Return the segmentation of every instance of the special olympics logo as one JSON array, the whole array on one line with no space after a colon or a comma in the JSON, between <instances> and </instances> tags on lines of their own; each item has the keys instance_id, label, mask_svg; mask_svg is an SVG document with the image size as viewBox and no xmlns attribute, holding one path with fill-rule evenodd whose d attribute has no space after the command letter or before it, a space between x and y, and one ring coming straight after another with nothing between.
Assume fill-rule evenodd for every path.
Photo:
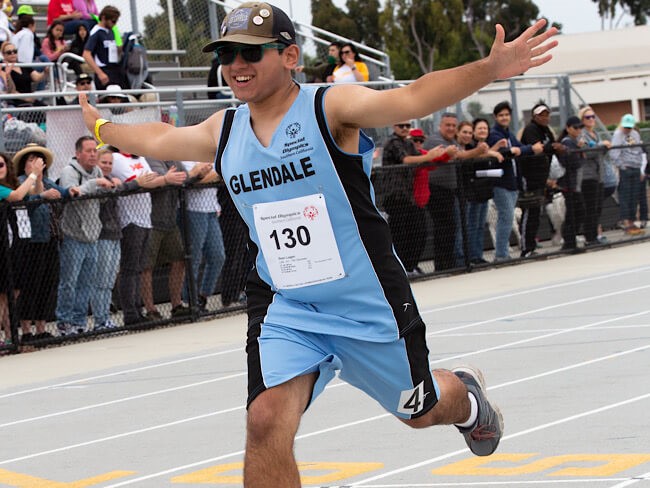
<instances>
[{"instance_id":1,"label":"special olympics logo","mask_svg":"<svg viewBox=\"0 0 650 488\"><path fill-rule=\"evenodd\" d=\"M312 206L306 206L303 212L304 217L310 220L310 221L314 221L318 214L319 213L316 207Z\"/></svg>"},{"instance_id":2,"label":"special olympics logo","mask_svg":"<svg viewBox=\"0 0 650 488\"><path fill-rule=\"evenodd\" d=\"M299 133L301 129L301 125L298 122L290 124L285 131L287 136L293 139L296 138Z\"/></svg>"}]
</instances>

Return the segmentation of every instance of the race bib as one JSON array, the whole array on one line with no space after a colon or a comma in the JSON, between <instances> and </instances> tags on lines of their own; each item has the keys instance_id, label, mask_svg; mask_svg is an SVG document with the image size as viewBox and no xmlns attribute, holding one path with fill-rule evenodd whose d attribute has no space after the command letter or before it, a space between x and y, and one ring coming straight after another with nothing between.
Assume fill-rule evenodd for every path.
<instances>
[{"instance_id":1,"label":"race bib","mask_svg":"<svg viewBox=\"0 0 650 488\"><path fill-rule=\"evenodd\" d=\"M257 204L253 206L254 220L263 255L274 285L279 289L289 289L319 284L343 278L345 274L323 194L316 194L282 201Z\"/></svg>"}]
</instances>

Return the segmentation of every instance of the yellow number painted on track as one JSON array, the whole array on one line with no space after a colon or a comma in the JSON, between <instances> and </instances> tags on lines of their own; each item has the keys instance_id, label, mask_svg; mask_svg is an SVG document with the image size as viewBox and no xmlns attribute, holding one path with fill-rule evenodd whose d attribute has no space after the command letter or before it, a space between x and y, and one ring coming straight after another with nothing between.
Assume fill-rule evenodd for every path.
<instances>
[{"instance_id":1,"label":"yellow number painted on track","mask_svg":"<svg viewBox=\"0 0 650 488\"><path fill-rule=\"evenodd\" d=\"M650 454L575 454L547 457L524 464L520 464L538 455L537 453L522 453L518 454L498 453L487 457L475 457L464 460L433 470L432 474L441 475L490 476L515 476L542 472L565 466L561 469L556 469L548 473L547 476L582 476L607 477L646 463L650 463ZM519 465L511 466L517 462Z\"/></svg>"},{"instance_id":2,"label":"yellow number painted on track","mask_svg":"<svg viewBox=\"0 0 650 488\"><path fill-rule=\"evenodd\" d=\"M83 488L96 485L119 478L130 476L136 473L131 471L115 471L106 473L93 477L72 482L59 482L40 478L28 475L0 469L0 485L5 485L18 488Z\"/></svg>"},{"instance_id":3,"label":"yellow number painted on track","mask_svg":"<svg viewBox=\"0 0 650 488\"><path fill-rule=\"evenodd\" d=\"M306 463L298 463L298 468L301 474L301 479L303 484L327 483L342 480L383 468L383 463L351 463L329 462ZM240 484L244 481L241 472L243 468L243 463L239 462L210 467L196 472L172 478L171 483L200 484ZM312 472L317 474L307 474Z\"/></svg>"}]
</instances>

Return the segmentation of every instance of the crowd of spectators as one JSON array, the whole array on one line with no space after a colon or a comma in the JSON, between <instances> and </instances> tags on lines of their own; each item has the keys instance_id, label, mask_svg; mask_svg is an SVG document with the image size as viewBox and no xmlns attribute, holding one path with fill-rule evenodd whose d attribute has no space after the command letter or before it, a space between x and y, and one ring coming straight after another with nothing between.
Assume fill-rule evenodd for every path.
<instances>
[{"instance_id":1,"label":"crowd of spectators","mask_svg":"<svg viewBox=\"0 0 650 488\"><path fill-rule=\"evenodd\" d=\"M12 157L0 153L0 201L21 202L20 206L0 205L2 277L0 284L0 325L5 341L11 341L9 303L13 301L13 311L20 320L20 343L37 343L54 335L70 336L91 331L110 330L122 325L146 324L167 319L157 307L153 283L155 269L167 269L167 289L162 295L169 304L169 318L182 319L191 317L190 298L195 296L197 312L205 311L209 297L215 295L226 256L223 236L229 236L230 275L221 277L221 286L226 294L223 307L240 301L248 265L245 245L246 237L230 204L226 223L233 226L232 231L220 221L221 208L215 183L218 177L210 163L185 161L179 162L149 160L106 147L98 150L93 136L82 136L75 143L75 155L64 168L56 183L47 176L55 155L47 148L29 143ZM184 215L180 212L179 189L182 185L187 203ZM188 253L192 262L186 274L185 264ZM122 310L121 321L117 314L115 306ZM47 328L48 321L57 326Z\"/></svg>"},{"instance_id":2,"label":"crowd of spectators","mask_svg":"<svg viewBox=\"0 0 650 488\"><path fill-rule=\"evenodd\" d=\"M495 262L535 256L539 245L540 218L546 213L554 236L552 243L571 253L583 252L585 247L606 243L600 222L603 201L618 187L620 208L620 226L628 236L642 235L648 218L645 174L647 158L632 114L623 116L611 142L600 138L595 130L596 114L589 105L568 118L561 134L556 137L549 125L551 110L544 102L531 107L531 119L519 136L510 131L512 108L508 102L501 102L493 108L494 123L491 128L485 118L459 122L455 113L442 113L438 130L428 136L419 128L412 128L409 120L393 125L393 133L383 146L383 166L390 166L391 189L382 200L394 240L395 249L410 276L419 275L419 262L425 246L424 208L428 212L433 232L433 259L436 272L488 262L484 257L486 230L492 235ZM519 256L513 255L511 244L513 232L518 242ZM417 163L414 171L406 166Z\"/></svg>"},{"instance_id":3,"label":"crowd of spectators","mask_svg":"<svg viewBox=\"0 0 650 488\"><path fill-rule=\"evenodd\" d=\"M94 0L50 0L47 11L47 31L42 39L36 32L36 13L31 5L20 5L15 11L10 5L0 11L0 52L2 59L0 70L0 94L16 94L16 98L8 98L3 101L4 106L15 107L42 106L50 103L37 94L44 90L57 91L57 86L48 86L50 66L18 66L16 64L57 63L63 54L72 53L84 59L67 59L68 68L78 76L85 72L92 75L94 84L87 89L103 90L110 86L130 89L123 62L123 41L117 25L121 13L116 7L108 5L99 10ZM38 115L30 118L30 122L44 122L44 116ZM59 81L59 69L54 71L55 81ZM17 96L24 93L29 96Z\"/></svg>"}]
</instances>

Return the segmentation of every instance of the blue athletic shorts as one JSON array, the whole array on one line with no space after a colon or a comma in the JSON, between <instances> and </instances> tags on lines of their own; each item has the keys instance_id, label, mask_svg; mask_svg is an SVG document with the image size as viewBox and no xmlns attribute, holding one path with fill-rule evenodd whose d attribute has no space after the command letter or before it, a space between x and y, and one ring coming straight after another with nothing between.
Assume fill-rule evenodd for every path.
<instances>
[{"instance_id":1,"label":"blue athletic shorts","mask_svg":"<svg viewBox=\"0 0 650 488\"><path fill-rule=\"evenodd\" d=\"M365 392L382 405L388 412L405 419L419 417L431 409L439 399L439 388L430 371L425 335L425 327L423 323L415 326L400 339L392 342L371 342L345 337L312 333L267 323L251 325L248 332L247 354L249 371L248 406L264 390L284 383L297 376L319 372L310 403L319 395L338 370L341 379Z\"/></svg>"}]
</instances>

